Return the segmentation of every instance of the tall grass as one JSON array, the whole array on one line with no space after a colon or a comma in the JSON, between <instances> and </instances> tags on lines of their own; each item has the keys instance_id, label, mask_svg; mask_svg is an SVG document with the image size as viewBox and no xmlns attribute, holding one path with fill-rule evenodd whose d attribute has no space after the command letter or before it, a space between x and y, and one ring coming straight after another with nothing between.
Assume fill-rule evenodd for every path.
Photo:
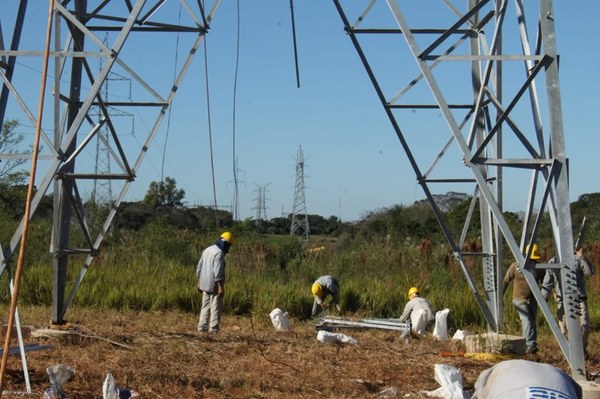
<instances>
[{"instance_id":1,"label":"tall grass","mask_svg":"<svg viewBox=\"0 0 600 399\"><path fill-rule=\"evenodd\" d=\"M284 309L293 317L302 320L309 319L313 300L309 290L312 282L321 275L330 274L340 279L342 315L357 317L399 317L407 300L406 293L411 286L419 287L423 296L430 300L436 310L449 309L448 323L450 329L485 329L485 321L460 267L448 258L448 251L445 245L384 240L372 242L328 242L322 251L310 254L293 237L249 235L238 239L227 257L225 312L234 315L254 315L265 318L275 306ZM87 271L83 282L74 299L75 306L146 311L176 309L198 314L200 307L200 295L196 288L195 270L199 252L214 241L211 237L200 237L188 232L173 233L159 226L153 226L139 233L111 236L98 259ZM52 264L43 255L38 262L30 261L26 264L22 279L19 302L32 305L51 305ZM590 285L590 310L593 326L597 327L599 312L597 300L600 285L595 276ZM505 300L505 318L507 332L519 333L520 325L507 293ZM73 259L69 271L69 281L74 281L82 266ZM467 266L476 281L481 280L481 265L475 263ZM0 294L3 301L8 301L8 289L0 284Z\"/></svg>"}]
</instances>

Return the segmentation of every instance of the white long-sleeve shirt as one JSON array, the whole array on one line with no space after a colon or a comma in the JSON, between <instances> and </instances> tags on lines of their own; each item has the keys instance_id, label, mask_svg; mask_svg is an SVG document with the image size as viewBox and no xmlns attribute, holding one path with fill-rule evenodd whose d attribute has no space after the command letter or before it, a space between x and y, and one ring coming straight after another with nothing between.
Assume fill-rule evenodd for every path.
<instances>
[{"instance_id":1,"label":"white long-sleeve shirt","mask_svg":"<svg viewBox=\"0 0 600 399\"><path fill-rule=\"evenodd\" d=\"M414 298L410 300L406 305L402 314L400 318L400 322L404 322L410 317L411 313L421 310L426 313L426 318L427 322L432 322L435 318L432 308L432 306L428 300L419 296L415 296Z\"/></svg>"},{"instance_id":2,"label":"white long-sleeve shirt","mask_svg":"<svg viewBox=\"0 0 600 399\"><path fill-rule=\"evenodd\" d=\"M206 292L213 293L217 291L216 283L220 281L220 282L224 283L225 277L225 268L226 264L225 259L225 253L215 244L205 249L202 254L197 266L196 272L198 279L198 289Z\"/></svg>"}]
</instances>

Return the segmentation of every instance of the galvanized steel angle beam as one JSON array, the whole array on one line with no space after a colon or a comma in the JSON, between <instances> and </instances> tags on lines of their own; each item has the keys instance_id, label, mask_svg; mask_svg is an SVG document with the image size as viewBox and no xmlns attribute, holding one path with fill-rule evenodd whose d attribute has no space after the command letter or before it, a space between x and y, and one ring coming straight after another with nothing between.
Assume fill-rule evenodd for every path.
<instances>
[{"instance_id":1,"label":"galvanized steel angle beam","mask_svg":"<svg viewBox=\"0 0 600 399\"><path fill-rule=\"evenodd\" d=\"M373 329L394 330L406 333L410 332L411 327L410 322L401 322L396 319L366 319L354 320L335 317L324 317L317 323L316 328L318 330L341 329L345 328L366 329Z\"/></svg>"}]
</instances>

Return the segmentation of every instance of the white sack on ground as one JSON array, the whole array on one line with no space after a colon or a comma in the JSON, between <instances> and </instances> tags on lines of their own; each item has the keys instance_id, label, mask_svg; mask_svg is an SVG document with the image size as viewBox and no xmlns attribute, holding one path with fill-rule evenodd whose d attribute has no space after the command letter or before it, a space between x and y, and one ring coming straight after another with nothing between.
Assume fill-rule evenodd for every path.
<instances>
[{"instance_id":1,"label":"white sack on ground","mask_svg":"<svg viewBox=\"0 0 600 399\"><path fill-rule=\"evenodd\" d=\"M426 335L426 329L428 321L428 315L426 309L419 309L413 311L410 316L411 320L412 331L420 335Z\"/></svg>"},{"instance_id":2,"label":"white sack on ground","mask_svg":"<svg viewBox=\"0 0 600 399\"><path fill-rule=\"evenodd\" d=\"M459 370L453 366L442 364L435 364L435 380L440 384L440 388L434 391L426 392L427 396L448 399L469 399L470 395L463 390L462 377Z\"/></svg>"},{"instance_id":3,"label":"white sack on ground","mask_svg":"<svg viewBox=\"0 0 600 399\"><path fill-rule=\"evenodd\" d=\"M44 399L53 399L66 398L67 396L63 389L63 385L75 374L75 370L73 367L63 364L59 364L47 368L46 371L49 377L51 387L47 388L44 393L42 397Z\"/></svg>"},{"instance_id":4,"label":"white sack on ground","mask_svg":"<svg viewBox=\"0 0 600 399\"><path fill-rule=\"evenodd\" d=\"M276 308L270 312L270 317L274 327L278 331L284 331L288 332L291 331L291 325L288 317L288 313L278 308Z\"/></svg>"},{"instance_id":5,"label":"white sack on ground","mask_svg":"<svg viewBox=\"0 0 600 399\"><path fill-rule=\"evenodd\" d=\"M119 393L117 389L116 388L114 378L111 373L107 373L107 375L102 388L103 395L103 399L119 399Z\"/></svg>"},{"instance_id":6,"label":"white sack on ground","mask_svg":"<svg viewBox=\"0 0 600 399\"><path fill-rule=\"evenodd\" d=\"M464 342L466 337L466 336L471 335L473 334L467 331L463 330L460 330L460 329L456 331L452 338L453 343L454 342L459 341Z\"/></svg>"},{"instance_id":7,"label":"white sack on ground","mask_svg":"<svg viewBox=\"0 0 600 399\"><path fill-rule=\"evenodd\" d=\"M441 341L446 341L448 338L447 321L447 317L450 310L446 308L446 309L436 312L435 317L435 324L433 332L433 337Z\"/></svg>"},{"instance_id":8,"label":"white sack on ground","mask_svg":"<svg viewBox=\"0 0 600 399\"><path fill-rule=\"evenodd\" d=\"M340 333L333 333L326 331L322 330L318 331L317 338L318 342L329 343L335 342L340 343L357 344L358 342L356 339Z\"/></svg>"}]
</instances>

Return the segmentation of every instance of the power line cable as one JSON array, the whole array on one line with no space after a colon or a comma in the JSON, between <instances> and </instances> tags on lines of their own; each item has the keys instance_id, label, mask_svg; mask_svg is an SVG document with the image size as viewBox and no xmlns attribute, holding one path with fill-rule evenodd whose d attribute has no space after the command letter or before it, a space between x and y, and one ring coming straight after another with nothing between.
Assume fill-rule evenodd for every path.
<instances>
[{"instance_id":1,"label":"power line cable","mask_svg":"<svg viewBox=\"0 0 600 399\"><path fill-rule=\"evenodd\" d=\"M170 129L172 109L172 106L169 106L167 121L167 125L165 138L163 148L163 152L161 168L161 175L160 181L164 183L164 169L167 147ZM173 82L175 85L177 75L178 59L178 54L180 34L179 35L179 31L176 36L175 56L173 74ZM181 25L181 15L182 7L180 2L179 8L178 19L178 25Z\"/></svg>"},{"instance_id":2,"label":"power line cable","mask_svg":"<svg viewBox=\"0 0 600 399\"><path fill-rule=\"evenodd\" d=\"M295 64L296 78L297 88L300 88L300 81L299 70L298 57L296 37L295 21L294 12L293 0L290 0L291 21L292 31L293 42L294 56Z\"/></svg>"},{"instance_id":3,"label":"power line cable","mask_svg":"<svg viewBox=\"0 0 600 399\"><path fill-rule=\"evenodd\" d=\"M206 34L204 36L204 53L205 79L206 89L207 109L207 113L209 142L210 158L213 194L214 207L215 225L215 230L218 236L219 227L218 222L218 208L216 196L216 188L215 177L214 160L212 134L211 112L210 105L209 75L208 70L208 52L207 48L208 46Z\"/></svg>"},{"instance_id":4,"label":"power line cable","mask_svg":"<svg viewBox=\"0 0 600 399\"><path fill-rule=\"evenodd\" d=\"M239 0L236 1L237 8L237 25L236 48L236 57L234 77L233 94L232 119L232 154L234 185L234 219L238 218L239 197L238 186L237 167L236 163L237 158L236 151L236 110L237 88L237 84L239 65L240 43L240 7Z\"/></svg>"},{"instance_id":5,"label":"power line cable","mask_svg":"<svg viewBox=\"0 0 600 399\"><path fill-rule=\"evenodd\" d=\"M241 25L240 20L240 2L237 0L237 31L236 54L236 59L233 90L233 168L235 189L236 201L237 199L237 176L236 153L236 106L237 84L239 64L240 44L240 30ZM290 368L300 374L300 370L286 362L274 360L267 357L258 339L253 320L252 314L250 314L250 323L254 341L259 352L264 359L269 362L275 364L279 364ZM248 286L244 266L239 268L241 274L244 288L247 298L250 298L250 291ZM244 262L240 262L238 257L238 264L242 266Z\"/></svg>"}]
</instances>

